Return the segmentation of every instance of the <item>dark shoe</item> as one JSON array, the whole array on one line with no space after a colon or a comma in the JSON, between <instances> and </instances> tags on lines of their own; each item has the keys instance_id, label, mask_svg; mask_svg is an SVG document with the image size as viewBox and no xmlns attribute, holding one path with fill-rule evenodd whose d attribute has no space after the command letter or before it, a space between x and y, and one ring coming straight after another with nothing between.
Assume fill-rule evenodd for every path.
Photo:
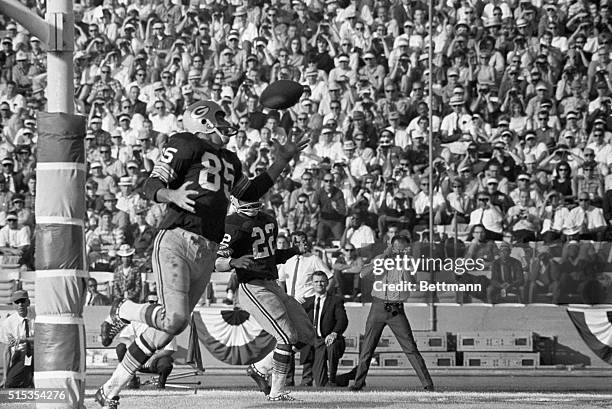
<instances>
[{"instance_id":1,"label":"dark shoe","mask_svg":"<svg viewBox=\"0 0 612 409\"><path fill-rule=\"evenodd\" d=\"M433 384L429 385L428 385L424 387L424 390L430 392L434 392L435 390L435 388Z\"/></svg>"},{"instance_id":2,"label":"dark shoe","mask_svg":"<svg viewBox=\"0 0 612 409\"><path fill-rule=\"evenodd\" d=\"M133 389L139 389L141 385L139 377L135 376L133 376L133 377L128 385L128 388Z\"/></svg>"},{"instance_id":3,"label":"dark shoe","mask_svg":"<svg viewBox=\"0 0 612 409\"><path fill-rule=\"evenodd\" d=\"M105 320L101 325L101 332L100 336L102 345L106 347L111 344L115 336L120 333L122 329L126 327L129 322L122 320L119 316L119 307L125 301L122 299L115 299L111 307L110 314L110 319L113 321L110 323Z\"/></svg>"},{"instance_id":4,"label":"dark shoe","mask_svg":"<svg viewBox=\"0 0 612 409\"><path fill-rule=\"evenodd\" d=\"M253 379L256 383L260 391L264 393L265 396L269 395L271 388L266 378L260 372L255 369L253 365L250 365L246 371L247 375Z\"/></svg>"},{"instance_id":5,"label":"dark shoe","mask_svg":"<svg viewBox=\"0 0 612 409\"><path fill-rule=\"evenodd\" d=\"M223 304L228 305L233 305L233 301L227 298L225 298L222 302Z\"/></svg>"},{"instance_id":6,"label":"dark shoe","mask_svg":"<svg viewBox=\"0 0 612 409\"><path fill-rule=\"evenodd\" d=\"M163 376L161 375L159 376L156 387L158 388L156 389L165 389L165 387L167 379L167 375L164 374Z\"/></svg>"},{"instance_id":7,"label":"dark shoe","mask_svg":"<svg viewBox=\"0 0 612 409\"><path fill-rule=\"evenodd\" d=\"M104 408L109 409L118 409L119 402L119 398L120 397L116 396L110 399L104 394L102 386L96 392L94 398L95 402Z\"/></svg>"},{"instance_id":8,"label":"dark shoe","mask_svg":"<svg viewBox=\"0 0 612 409\"><path fill-rule=\"evenodd\" d=\"M329 384L328 382L326 386L325 384L325 387L331 387L333 388L338 387L337 383L335 382L329 382Z\"/></svg>"},{"instance_id":9,"label":"dark shoe","mask_svg":"<svg viewBox=\"0 0 612 409\"><path fill-rule=\"evenodd\" d=\"M356 375L356 367L347 373L339 375L336 376L336 384L341 387L345 387L349 385L349 381L355 379Z\"/></svg>"},{"instance_id":10,"label":"dark shoe","mask_svg":"<svg viewBox=\"0 0 612 409\"><path fill-rule=\"evenodd\" d=\"M350 390L355 392L360 391L364 388L365 384L363 385L353 385L349 387Z\"/></svg>"}]
</instances>

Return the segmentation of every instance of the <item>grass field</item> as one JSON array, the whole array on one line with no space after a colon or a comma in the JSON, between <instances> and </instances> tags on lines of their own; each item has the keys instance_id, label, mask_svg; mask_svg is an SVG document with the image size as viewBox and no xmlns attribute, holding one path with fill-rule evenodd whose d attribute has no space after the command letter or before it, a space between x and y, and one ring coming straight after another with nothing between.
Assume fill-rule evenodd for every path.
<instances>
[{"instance_id":1,"label":"grass field","mask_svg":"<svg viewBox=\"0 0 612 409\"><path fill-rule=\"evenodd\" d=\"M339 391L297 391L292 394L300 401L278 403L265 401L261 393L242 391L214 390L201 390L196 394L192 391L128 391L121 397L120 409L162 408L172 409L213 408L218 409L284 407L295 409L337 408L442 409L519 409L552 408L557 409L576 408L587 409L596 408L611 408L612 394L517 393L486 393L436 392L432 393L420 392L374 391L353 393L345 390ZM92 400L93 390L88 393L86 403L88 408L98 407Z\"/></svg>"}]
</instances>

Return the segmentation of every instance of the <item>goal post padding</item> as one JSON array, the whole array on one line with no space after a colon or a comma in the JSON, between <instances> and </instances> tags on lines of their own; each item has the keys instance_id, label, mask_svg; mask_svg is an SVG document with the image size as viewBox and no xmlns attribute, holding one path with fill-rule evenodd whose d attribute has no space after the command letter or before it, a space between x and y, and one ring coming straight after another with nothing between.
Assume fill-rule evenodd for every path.
<instances>
[{"instance_id":1,"label":"goal post padding","mask_svg":"<svg viewBox=\"0 0 612 409\"><path fill-rule=\"evenodd\" d=\"M83 319L83 302L88 274L85 251L84 221L86 216L85 197L86 165L84 142L87 121L83 116L58 113L38 112L38 126L35 215L36 219L35 244L35 303L36 317L35 328L34 379L36 388L51 388L66 391L66 402L61 404L36 403L37 408L84 408L85 386L85 329Z\"/></svg>"}]
</instances>

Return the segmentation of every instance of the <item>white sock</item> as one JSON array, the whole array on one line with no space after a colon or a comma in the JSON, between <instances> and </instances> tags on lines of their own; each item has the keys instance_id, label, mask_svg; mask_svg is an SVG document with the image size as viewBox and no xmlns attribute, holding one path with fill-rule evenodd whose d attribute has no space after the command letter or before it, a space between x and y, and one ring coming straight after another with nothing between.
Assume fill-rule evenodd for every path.
<instances>
[{"instance_id":1,"label":"white sock","mask_svg":"<svg viewBox=\"0 0 612 409\"><path fill-rule=\"evenodd\" d=\"M278 396L284 393L285 384L287 375L276 371L271 371L271 379L270 383L271 389L269 396L274 397Z\"/></svg>"},{"instance_id":2,"label":"white sock","mask_svg":"<svg viewBox=\"0 0 612 409\"><path fill-rule=\"evenodd\" d=\"M266 376L270 375L271 370L272 372L274 350L269 353L269 354L259 361L253 364L253 365L257 371L258 371Z\"/></svg>"},{"instance_id":3,"label":"white sock","mask_svg":"<svg viewBox=\"0 0 612 409\"><path fill-rule=\"evenodd\" d=\"M145 314L147 307L150 307L150 304L142 304L136 303L130 300L125 300L119 308L119 318L129 321L145 322Z\"/></svg>"},{"instance_id":4,"label":"white sock","mask_svg":"<svg viewBox=\"0 0 612 409\"><path fill-rule=\"evenodd\" d=\"M113 373L111 377L103 386L103 390L106 397L110 399L114 397L119 395L120 391L126 386L134 375L133 373L129 373L125 367L121 364L119 364Z\"/></svg>"}]
</instances>

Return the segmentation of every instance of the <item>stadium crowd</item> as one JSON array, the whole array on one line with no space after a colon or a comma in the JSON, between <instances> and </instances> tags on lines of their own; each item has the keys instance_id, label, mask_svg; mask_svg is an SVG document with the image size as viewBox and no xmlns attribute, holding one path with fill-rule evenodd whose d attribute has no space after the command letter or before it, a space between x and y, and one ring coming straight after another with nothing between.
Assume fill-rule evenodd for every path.
<instances>
[{"instance_id":1,"label":"stadium crowd","mask_svg":"<svg viewBox=\"0 0 612 409\"><path fill-rule=\"evenodd\" d=\"M359 266L377 244L402 231L418 242L428 238L429 214L433 214L440 255L485 258L492 273L482 300L499 303L510 292L521 302L601 302L612 290L610 279L604 274L612 261L609 241L612 235L612 29L608 2L565 0L441 0L434 3L433 34L430 39L427 2L410 0L207 1L83 0L75 4L76 24L74 75L76 112L87 117L86 145L89 174L86 189L88 214L87 249L91 263L135 257L146 261L164 206L146 201L140 193L142 184L172 134L182 130L182 113L192 102L206 98L218 103L239 131L229 144L252 177L265 170L275 157L273 139L284 140L288 134L307 134L313 143L293 162L265 199L266 207L276 215L281 231L278 247L289 245L293 232L303 231L311 244L340 251L328 265L347 279L345 293L355 299L360 291ZM46 109L46 45L3 16L0 56L0 217L0 250L32 268L35 186L36 112ZM258 97L268 84L281 78L302 82L305 91L298 105L282 112L261 108ZM509 256L519 261L509 274L494 270ZM24 4L44 16L45 1L23 0ZM430 128L433 132L433 167L427 159ZM432 209L428 192L430 172L434 181ZM429 70L429 46L433 47L433 71ZM448 245L449 236L462 239Z\"/></svg>"}]
</instances>

